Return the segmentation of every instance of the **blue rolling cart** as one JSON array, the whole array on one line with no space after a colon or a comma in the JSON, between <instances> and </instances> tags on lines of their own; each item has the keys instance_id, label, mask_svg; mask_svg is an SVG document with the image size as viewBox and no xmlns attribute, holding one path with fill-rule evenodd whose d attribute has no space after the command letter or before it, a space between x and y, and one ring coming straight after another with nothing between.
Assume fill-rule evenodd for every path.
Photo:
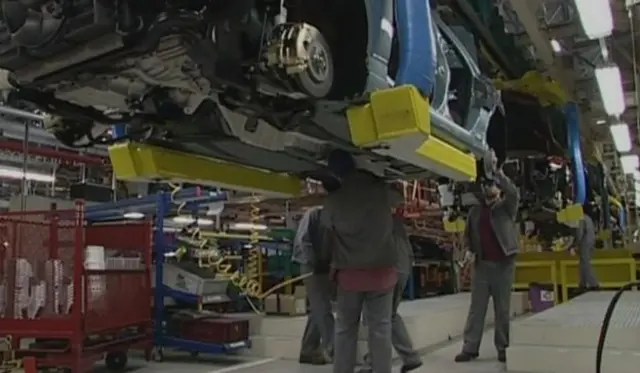
<instances>
[{"instance_id":1,"label":"blue rolling cart","mask_svg":"<svg viewBox=\"0 0 640 373\"><path fill-rule=\"evenodd\" d=\"M185 211L194 210L199 205L227 200L227 194L222 192L214 192L200 193L198 189L186 189L173 194L162 192L158 193L156 200L155 227L154 232L155 290L153 303L154 309L154 349L152 358L157 361L162 361L164 357L164 349L170 349L188 352L195 356L200 353L215 354L230 352L250 347L250 341L246 340L227 344L213 344L181 338L172 334L167 330L168 322L166 316L165 299L169 298L186 304L195 305L206 303L204 299L197 295L175 289L165 285L164 276L165 254L169 251L173 251L175 245L168 242L164 230L164 219L176 204L186 203Z\"/></svg>"}]
</instances>

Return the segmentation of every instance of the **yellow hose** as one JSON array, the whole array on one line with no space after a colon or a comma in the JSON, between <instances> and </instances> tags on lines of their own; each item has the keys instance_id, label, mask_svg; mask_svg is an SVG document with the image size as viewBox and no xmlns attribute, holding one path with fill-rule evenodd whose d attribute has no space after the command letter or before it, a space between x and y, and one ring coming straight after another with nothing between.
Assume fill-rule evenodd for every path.
<instances>
[{"instance_id":1,"label":"yellow hose","mask_svg":"<svg viewBox=\"0 0 640 373\"><path fill-rule=\"evenodd\" d=\"M256 313L261 314L260 310L256 307L251 298L261 300L280 289L310 276L312 273L303 274L280 283L263 292L261 280L261 250L259 246L260 233L257 229L253 229L250 236L251 247L248 254L245 273L233 269L229 259L220 252L217 239L210 239L201 235L199 227L195 226L187 235L182 235L177 238L182 244L199 248L201 254L198 259L198 263L201 268L209 268L228 278L233 285L246 295L249 305ZM256 203L258 199L254 196L251 207L250 220L255 226L260 218L260 211ZM180 215L182 209L186 206L186 202L178 204L174 198L181 189L180 185L170 184L173 189L171 193L171 201L178 206L176 214ZM182 246L179 251L187 251ZM203 257L202 252L208 253Z\"/></svg>"}]
</instances>

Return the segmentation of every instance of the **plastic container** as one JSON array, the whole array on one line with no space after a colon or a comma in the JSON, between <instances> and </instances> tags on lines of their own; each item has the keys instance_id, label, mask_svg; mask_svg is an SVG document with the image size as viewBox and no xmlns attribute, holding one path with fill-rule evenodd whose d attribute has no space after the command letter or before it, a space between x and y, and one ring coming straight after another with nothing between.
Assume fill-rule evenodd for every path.
<instances>
[{"instance_id":1,"label":"plastic container","mask_svg":"<svg viewBox=\"0 0 640 373\"><path fill-rule=\"evenodd\" d=\"M555 304L555 298L556 294L553 285L547 284L531 283L529 287L529 299L531 306L531 311L535 313L541 312L548 309L553 307Z\"/></svg>"}]
</instances>

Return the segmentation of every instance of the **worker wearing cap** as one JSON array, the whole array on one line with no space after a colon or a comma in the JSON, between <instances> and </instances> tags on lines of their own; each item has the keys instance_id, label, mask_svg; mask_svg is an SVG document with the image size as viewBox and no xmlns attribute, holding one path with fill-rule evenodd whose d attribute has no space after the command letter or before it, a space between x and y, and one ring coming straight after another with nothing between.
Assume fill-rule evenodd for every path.
<instances>
[{"instance_id":1,"label":"worker wearing cap","mask_svg":"<svg viewBox=\"0 0 640 373\"><path fill-rule=\"evenodd\" d=\"M322 206L316 206L307 210L300 220L293 244L292 260L300 265L301 273L314 273L309 277L303 279L309 301L310 311L301 343L299 362L303 364L322 365L330 363L333 352L334 322L331 302L335 292L335 287L329 276L329 265L319 265L319 262L324 262L317 256L321 253L322 237L322 229L320 219L322 211Z\"/></svg>"},{"instance_id":2,"label":"worker wearing cap","mask_svg":"<svg viewBox=\"0 0 640 373\"><path fill-rule=\"evenodd\" d=\"M396 268L397 250L393 234L393 221L390 211L395 204L391 198L389 187L383 179L358 167L355 159L347 152L336 150L328 156L328 167L338 181L338 187L328 193L324 203L323 221L331 239L323 245L330 253L333 277L337 284L335 341L333 367L333 373L353 373L356 363L358 332L363 311L368 325L368 347L372 371L376 373L391 373L392 364L391 323L393 292L398 279Z\"/></svg>"},{"instance_id":3,"label":"worker wearing cap","mask_svg":"<svg viewBox=\"0 0 640 373\"><path fill-rule=\"evenodd\" d=\"M455 362L466 362L477 358L484 329L485 320L489 299L493 299L495 322L494 341L499 361L506 362L506 350L509 344L510 313L511 293L513 282L516 254L518 250L518 232L516 221L519 204L519 190L498 167L495 155L491 153L491 162L493 179L485 181L482 186L482 195L479 205L472 207L467 218L465 236L469 246L468 248L474 257L474 270L471 287L471 303L464 331L464 341L462 352L455 357Z\"/></svg>"},{"instance_id":4,"label":"worker wearing cap","mask_svg":"<svg viewBox=\"0 0 640 373\"><path fill-rule=\"evenodd\" d=\"M398 251L398 261L396 267L398 274L398 280L393 291L393 297L391 321L391 342L402 361L401 373L410 372L422 366L422 361L418 352L414 349L412 341L402 317L398 312L398 308L403 296L404 290L409 279L413 266L413 249L405 229L405 221L403 217L399 215L394 215L394 222L393 231ZM367 353L364 357L364 365L359 371L359 373L368 373L373 372L371 368L371 356Z\"/></svg>"}]
</instances>

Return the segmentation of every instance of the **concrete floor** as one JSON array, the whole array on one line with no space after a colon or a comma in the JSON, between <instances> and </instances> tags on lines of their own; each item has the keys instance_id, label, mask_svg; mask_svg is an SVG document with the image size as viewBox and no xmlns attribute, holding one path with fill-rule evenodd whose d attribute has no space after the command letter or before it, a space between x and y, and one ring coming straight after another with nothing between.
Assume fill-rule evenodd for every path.
<instances>
[{"instance_id":1,"label":"concrete floor","mask_svg":"<svg viewBox=\"0 0 640 373\"><path fill-rule=\"evenodd\" d=\"M144 373L258 373L331 373L331 365L319 367L306 365L301 365L294 361L269 358L259 358L240 356L200 357L194 360L187 354L170 354L165 351L165 361L161 363L152 362L146 363L138 359L131 359L129 372ZM458 339L424 353L423 357L424 365L414 373L495 373L505 371L504 364L497 362L496 355L493 345L493 330L485 332L484 342L481 348L481 355L479 359L473 362L461 364L453 362L454 356L460 351L461 343ZM107 373L102 366L98 366L95 373ZM399 361L395 366L398 372L400 367Z\"/></svg>"}]
</instances>

